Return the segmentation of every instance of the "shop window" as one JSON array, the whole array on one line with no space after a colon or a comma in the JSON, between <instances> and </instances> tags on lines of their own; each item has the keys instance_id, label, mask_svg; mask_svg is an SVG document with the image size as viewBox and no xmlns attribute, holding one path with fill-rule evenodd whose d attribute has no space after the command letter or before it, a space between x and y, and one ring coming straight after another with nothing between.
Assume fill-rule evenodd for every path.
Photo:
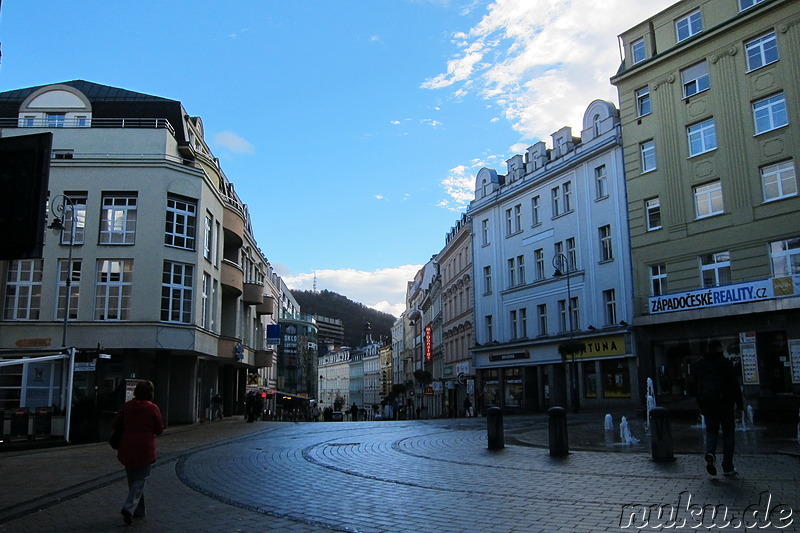
<instances>
[{"instance_id":1,"label":"shop window","mask_svg":"<svg viewBox=\"0 0 800 533\"><path fill-rule=\"evenodd\" d=\"M629 364L627 360L602 361L602 366L604 397L609 398L630 398L631 396Z\"/></svg>"},{"instance_id":2,"label":"shop window","mask_svg":"<svg viewBox=\"0 0 800 533\"><path fill-rule=\"evenodd\" d=\"M589 361L583 363L584 398L597 398L598 396L596 374L596 365L594 361Z\"/></svg>"},{"instance_id":3,"label":"shop window","mask_svg":"<svg viewBox=\"0 0 800 533\"><path fill-rule=\"evenodd\" d=\"M503 370L504 376L504 389L505 393L504 398L504 407L522 407L523 391L523 385L522 368L508 368Z\"/></svg>"},{"instance_id":4,"label":"shop window","mask_svg":"<svg viewBox=\"0 0 800 533\"><path fill-rule=\"evenodd\" d=\"M495 369L484 371L483 397L484 401L483 407L487 408L494 406L500 406L500 389L499 370Z\"/></svg>"}]
</instances>

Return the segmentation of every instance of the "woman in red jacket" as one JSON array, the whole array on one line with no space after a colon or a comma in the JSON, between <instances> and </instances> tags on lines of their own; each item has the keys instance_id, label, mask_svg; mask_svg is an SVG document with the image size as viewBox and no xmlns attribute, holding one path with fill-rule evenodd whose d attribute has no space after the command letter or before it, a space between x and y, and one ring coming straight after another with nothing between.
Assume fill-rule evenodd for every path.
<instances>
[{"instance_id":1,"label":"woman in red jacket","mask_svg":"<svg viewBox=\"0 0 800 533\"><path fill-rule=\"evenodd\" d=\"M140 381L135 388L133 399L125 403L112 419L112 428L116 429L122 423L122 436L117 455L118 459L125 467L129 489L129 493L121 511L125 524L131 524L133 516L143 517L145 513L144 487L156 457L156 449L155 436L161 434L164 429L163 420L159 407L152 402L154 395L154 387L151 381Z\"/></svg>"}]
</instances>

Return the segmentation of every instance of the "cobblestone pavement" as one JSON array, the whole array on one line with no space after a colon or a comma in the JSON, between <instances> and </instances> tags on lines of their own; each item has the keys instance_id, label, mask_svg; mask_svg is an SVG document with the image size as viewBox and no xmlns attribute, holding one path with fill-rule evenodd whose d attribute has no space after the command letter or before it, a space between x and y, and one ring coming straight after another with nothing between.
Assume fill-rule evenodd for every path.
<instances>
[{"instance_id":1,"label":"cobblestone pavement","mask_svg":"<svg viewBox=\"0 0 800 533\"><path fill-rule=\"evenodd\" d=\"M646 450L629 453L575 450L566 458L551 458L545 443L533 440L546 418L506 417L506 447L498 451L487 450L486 420L482 418L391 422L291 423L275 422L248 424L236 419L169 430L158 439L159 457L146 489L148 516L126 528L118 512L127 491L123 471L106 443L0 454L0 531L272 531L291 532L358 531L365 532L457 532L618 531L626 529L704 529L710 525L744 530L747 525L770 526L760 530L800 531L800 458L792 454L737 453L737 478L709 477L698 454L677 454L675 462L655 463Z\"/></svg>"}]
</instances>

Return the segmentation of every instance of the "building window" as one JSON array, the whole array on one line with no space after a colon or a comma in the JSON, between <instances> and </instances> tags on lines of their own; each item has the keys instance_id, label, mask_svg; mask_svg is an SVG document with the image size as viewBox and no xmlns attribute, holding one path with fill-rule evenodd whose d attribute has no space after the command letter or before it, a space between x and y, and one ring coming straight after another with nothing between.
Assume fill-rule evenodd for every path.
<instances>
[{"instance_id":1,"label":"building window","mask_svg":"<svg viewBox=\"0 0 800 533\"><path fill-rule=\"evenodd\" d=\"M697 218L703 218L723 213L723 202L721 182L719 180L700 186L694 187L694 195Z\"/></svg>"},{"instance_id":2,"label":"building window","mask_svg":"<svg viewBox=\"0 0 800 533\"><path fill-rule=\"evenodd\" d=\"M795 168L792 160L765 166L760 169L764 201L770 201L797 195L797 186Z\"/></svg>"},{"instance_id":3,"label":"building window","mask_svg":"<svg viewBox=\"0 0 800 533\"><path fill-rule=\"evenodd\" d=\"M508 259L508 263L509 287L513 287L518 285L522 285L525 283L524 260L524 256L520 255L515 258Z\"/></svg>"},{"instance_id":4,"label":"building window","mask_svg":"<svg viewBox=\"0 0 800 533\"><path fill-rule=\"evenodd\" d=\"M567 323L568 321L567 300L558 300L557 304L558 306L559 326L559 330L561 333L565 333L569 331Z\"/></svg>"},{"instance_id":5,"label":"building window","mask_svg":"<svg viewBox=\"0 0 800 533\"><path fill-rule=\"evenodd\" d=\"M562 241L558 241L554 243L554 254L555 256L559 256L564 253L564 245Z\"/></svg>"},{"instance_id":6,"label":"building window","mask_svg":"<svg viewBox=\"0 0 800 533\"><path fill-rule=\"evenodd\" d=\"M715 253L700 255L700 265L703 288L714 287L731 283L730 256L728 251Z\"/></svg>"},{"instance_id":7,"label":"building window","mask_svg":"<svg viewBox=\"0 0 800 533\"><path fill-rule=\"evenodd\" d=\"M161 321L191 324L191 316L193 285L193 265L164 261L162 279L161 312Z\"/></svg>"},{"instance_id":8,"label":"building window","mask_svg":"<svg viewBox=\"0 0 800 533\"><path fill-rule=\"evenodd\" d=\"M483 270L484 272L484 294L492 294L492 277L491 266L485 266Z\"/></svg>"},{"instance_id":9,"label":"building window","mask_svg":"<svg viewBox=\"0 0 800 533\"><path fill-rule=\"evenodd\" d=\"M647 115L651 113L651 101L650 96L649 87L643 87L635 92L636 104L637 116L640 117Z\"/></svg>"},{"instance_id":10,"label":"building window","mask_svg":"<svg viewBox=\"0 0 800 533\"><path fill-rule=\"evenodd\" d=\"M593 124L594 136L596 137L600 135L601 133L601 128L602 122L599 114L593 116Z\"/></svg>"},{"instance_id":11,"label":"building window","mask_svg":"<svg viewBox=\"0 0 800 533\"><path fill-rule=\"evenodd\" d=\"M520 323L520 337L525 338L528 336L527 329L527 308L523 308L519 310L520 316L519 315Z\"/></svg>"},{"instance_id":12,"label":"building window","mask_svg":"<svg viewBox=\"0 0 800 533\"><path fill-rule=\"evenodd\" d=\"M492 315L485 315L485 325L487 337L487 342L491 342L494 340L493 333L493 324Z\"/></svg>"},{"instance_id":13,"label":"building window","mask_svg":"<svg viewBox=\"0 0 800 533\"><path fill-rule=\"evenodd\" d=\"M48 128L64 128L66 120L66 113L46 113L46 124Z\"/></svg>"},{"instance_id":14,"label":"building window","mask_svg":"<svg viewBox=\"0 0 800 533\"><path fill-rule=\"evenodd\" d=\"M702 16L700 10L697 10L679 19L675 22L676 32L676 38L678 42L682 41L701 32L703 28Z\"/></svg>"},{"instance_id":15,"label":"building window","mask_svg":"<svg viewBox=\"0 0 800 533\"><path fill-rule=\"evenodd\" d=\"M756 135L788 125L788 117L784 93L780 93L753 103L753 111Z\"/></svg>"},{"instance_id":16,"label":"building window","mask_svg":"<svg viewBox=\"0 0 800 533\"><path fill-rule=\"evenodd\" d=\"M572 297L570 300L569 310L571 314L572 330L581 329L579 328L580 320L580 316L579 301L577 297Z\"/></svg>"},{"instance_id":17,"label":"building window","mask_svg":"<svg viewBox=\"0 0 800 533\"><path fill-rule=\"evenodd\" d=\"M517 339L517 330L518 326L517 319L517 310L510 310L510 324L511 334L510 339Z\"/></svg>"},{"instance_id":18,"label":"building window","mask_svg":"<svg viewBox=\"0 0 800 533\"><path fill-rule=\"evenodd\" d=\"M596 189L596 198L600 199L608 197L608 185L607 172L606 165L602 165L594 169Z\"/></svg>"},{"instance_id":19,"label":"building window","mask_svg":"<svg viewBox=\"0 0 800 533\"><path fill-rule=\"evenodd\" d=\"M506 210L506 237L521 231L521 204L519 204Z\"/></svg>"},{"instance_id":20,"label":"building window","mask_svg":"<svg viewBox=\"0 0 800 533\"><path fill-rule=\"evenodd\" d=\"M506 216L506 236L512 235L513 231L513 220L512 209L508 208L505 212Z\"/></svg>"},{"instance_id":21,"label":"building window","mask_svg":"<svg viewBox=\"0 0 800 533\"><path fill-rule=\"evenodd\" d=\"M645 201L645 206L647 225L647 230L650 231L660 229L662 226L661 222L660 203L660 197L656 197L646 200Z\"/></svg>"},{"instance_id":22,"label":"building window","mask_svg":"<svg viewBox=\"0 0 800 533\"><path fill-rule=\"evenodd\" d=\"M100 259L97 263L97 270L95 316L95 320L129 320L132 286L132 260L106 260Z\"/></svg>"},{"instance_id":23,"label":"building window","mask_svg":"<svg viewBox=\"0 0 800 533\"><path fill-rule=\"evenodd\" d=\"M770 253L773 277L780 277L796 275L800 274L800 236L770 243Z\"/></svg>"},{"instance_id":24,"label":"building window","mask_svg":"<svg viewBox=\"0 0 800 533\"><path fill-rule=\"evenodd\" d=\"M37 259L10 260L6 278L4 316L4 320L38 320L40 316L40 310L42 287L42 259Z\"/></svg>"},{"instance_id":25,"label":"building window","mask_svg":"<svg viewBox=\"0 0 800 533\"><path fill-rule=\"evenodd\" d=\"M517 258L517 279L519 285L525 285L526 281L524 262L524 255L519 255Z\"/></svg>"},{"instance_id":26,"label":"building window","mask_svg":"<svg viewBox=\"0 0 800 533\"><path fill-rule=\"evenodd\" d=\"M561 205L561 195L559 187L554 187L551 191L552 209L553 217L556 217L560 215L562 211Z\"/></svg>"},{"instance_id":27,"label":"building window","mask_svg":"<svg viewBox=\"0 0 800 533\"><path fill-rule=\"evenodd\" d=\"M203 275L201 291L201 317L200 326L205 329L210 330L211 328L211 285L212 279L210 274L204 272Z\"/></svg>"},{"instance_id":28,"label":"building window","mask_svg":"<svg viewBox=\"0 0 800 533\"><path fill-rule=\"evenodd\" d=\"M535 226L541 224L540 207L540 196L537 195L533 197L531 201L532 211L532 225Z\"/></svg>"},{"instance_id":29,"label":"building window","mask_svg":"<svg viewBox=\"0 0 800 533\"><path fill-rule=\"evenodd\" d=\"M646 50L644 38L640 38L632 42L631 45L632 65L642 61L646 58Z\"/></svg>"},{"instance_id":30,"label":"building window","mask_svg":"<svg viewBox=\"0 0 800 533\"><path fill-rule=\"evenodd\" d=\"M547 309L546 304L538 304L537 307L537 311L539 331L539 336L544 336L548 335L547 320Z\"/></svg>"},{"instance_id":31,"label":"building window","mask_svg":"<svg viewBox=\"0 0 800 533\"><path fill-rule=\"evenodd\" d=\"M667 294L668 291L667 286L667 276L666 265L662 263L663 264L650 265L651 295L656 296Z\"/></svg>"},{"instance_id":32,"label":"building window","mask_svg":"<svg viewBox=\"0 0 800 533\"><path fill-rule=\"evenodd\" d=\"M102 199L102 206L100 228L100 244L134 244L137 224L137 195L104 195Z\"/></svg>"},{"instance_id":33,"label":"building window","mask_svg":"<svg viewBox=\"0 0 800 533\"><path fill-rule=\"evenodd\" d=\"M578 269L576 238L567 238L566 241L566 249L567 267L569 271L573 271Z\"/></svg>"},{"instance_id":34,"label":"building window","mask_svg":"<svg viewBox=\"0 0 800 533\"><path fill-rule=\"evenodd\" d=\"M84 191L80 192L68 191L65 194L73 204L71 205L67 203L65 206L66 210L65 215L65 227L61 234L60 243L69 246L73 222L75 225L74 244L83 244L85 241L85 229L87 202L87 193Z\"/></svg>"},{"instance_id":35,"label":"building window","mask_svg":"<svg viewBox=\"0 0 800 533\"><path fill-rule=\"evenodd\" d=\"M168 196L167 203L165 233L165 245L191 250L194 249L196 218L196 201L174 196Z\"/></svg>"},{"instance_id":36,"label":"building window","mask_svg":"<svg viewBox=\"0 0 800 533\"><path fill-rule=\"evenodd\" d=\"M628 360L604 360L600 361L603 386L603 396L606 398L632 398L630 373Z\"/></svg>"},{"instance_id":37,"label":"building window","mask_svg":"<svg viewBox=\"0 0 800 533\"><path fill-rule=\"evenodd\" d=\"M616 297L614 289L611 289L603 291L604 315L606 325L615 325L617 321Z\"/></svg>"},{"instance_id":38,"label":"building window","mask_svg":"<svg viewBox=\"0 0 800 533\"><path fill-rule=\"evenodd\" d=\"M572 191L571 182L567 180L562 186L563 198L563 202L564 212L568 212L572 211Z\"/></svg>"},{"instance_id":39,"label":"building window","mask_svg":"<svg viewBox=\"0 0 800 533\"><path fill-rule=\"evenodd\" d=\"M488 226L489 222L487 218L481 221L481 227L482 245L489 245L489 231Z\"/></svg>"},{"instance_id":40,"label":"building window","mask_svg":"<svg viewBox=\"0 0 800 533\"><path fill-rule=\"evenodd\" d=\"M743 11L752 7L759 3L763 2L765 0L739 0L739 11Z\"/></svg>"},{"instance_id":41,"label":"building window","mask_svg":"<svg viewBox=\"0 0 800 533\"><path fill-rule=\"evenodd\" d=\"M709 76L708 65L706 61L702 61L681 71L681 77L683 88L684 98L687 98L710 88L710 80Z\"/></svg>"},{"instance_id":42,"label":"building window","mask_svg":"<svg viewBox=\"0 0 800 533\"><path fill-rule=\"evenodd\" d=\"M715 124L713 119L709 119L699 123L688 127L687 132L689 148L689 156L692 157L710 151L715 150L717 146L715 130Z\"/></svg>"},{"instance_id":43,"label":"building window","mask_svg":"<svg viewBox=\"0 0 800 533\"><path fill-rule=\"evenodd\" d=\"M57 320L63 320L66 307L67 295L67 280L70 281L69 287L70 301L68 319L73 320L77 319L80 288L80 283L82 260L73 258L72 263L71 273L68 259L60 259L58 262L58 291L55 316Z\"/></svg>"},{"instance_id":44,"label":"building window","mask_svg":"<svg viewBox=\"0 0 800 533\"><path fill-rule=\"evenodd\" d=\"M599 228L599 238L601 253L601 262L613 260L613 251L611 231L610 225L605 225Z\"/></svg>"},{"instance_id":45,"label":"building window","mask_svg":"<svg viewBox=\"0 0 800 533\"><path fill-rule=\"evenodd\" d=\"M514 228L515 232L520 232L522 229L522 221L521 208L523 207L519 204L514 206L513 210L514 210L513 216L514 218Z\"/></svg>"},{"instance_id":46,"label":"building window","mask_svg":"<svg viewBox=\"0 0 800 533\"><path fill-rule=\"evenodd\" d=\"M776 35L773 31L745 43L745 46L748 71L752 71L777 61L779 58Z\"/></svg>"},{"instance_id":47,"label":"building window","mask_svg":"<svg viewBox=\"0 0 800 533\"><path fill-rule=\"evenodd\" d=\"M204 231L203 254L204 258L209 261L213 261L213 248L214 244L213 233L213 216L209 213L207 213L205 219Z\"/></svg>"},{"instance_id":48,"label":"building window","mask_svg":"<svg viewBox=\"0 0 800 533\"><path fill-rule=\"evenodd\" d=\"M545 277L545 267L544 252L542 248L534 250L535 280L543 280Z\"/></svg>"},{"instance_id":49,"label":"building window","mask_svg":"<svg viewBox=\"0 0 800 533\"><path fill-rule=\"evenodd\" d=\"M641 162L642 173L652 171L656 169L656 160L655 145L654 141L650 140L640 144Z\"/></svg>"}]
</instances>

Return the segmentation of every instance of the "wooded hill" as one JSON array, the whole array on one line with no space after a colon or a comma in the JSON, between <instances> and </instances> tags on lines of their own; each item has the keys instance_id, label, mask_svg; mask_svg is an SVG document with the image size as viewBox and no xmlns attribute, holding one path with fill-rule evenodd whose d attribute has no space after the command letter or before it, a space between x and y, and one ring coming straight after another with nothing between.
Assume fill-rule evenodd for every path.
<instances>
[{"instance_id":1,"label":"wooded hill","mask_svg":"<svg viewBox=\"0 0 800 533\"><path fill-rule=\"evenodd\" d=\"M390 340L391 336L391 327L397 317L370 308L361 303L355 302L340 294L325 290L316 292L312 291L291 291L300 306L302 313L327 317L341 320L344 328L345 344L353 348L360 348L364 324L369 321L373 340L378 342L382 339Z\"/></svg>"}]
</instances>

